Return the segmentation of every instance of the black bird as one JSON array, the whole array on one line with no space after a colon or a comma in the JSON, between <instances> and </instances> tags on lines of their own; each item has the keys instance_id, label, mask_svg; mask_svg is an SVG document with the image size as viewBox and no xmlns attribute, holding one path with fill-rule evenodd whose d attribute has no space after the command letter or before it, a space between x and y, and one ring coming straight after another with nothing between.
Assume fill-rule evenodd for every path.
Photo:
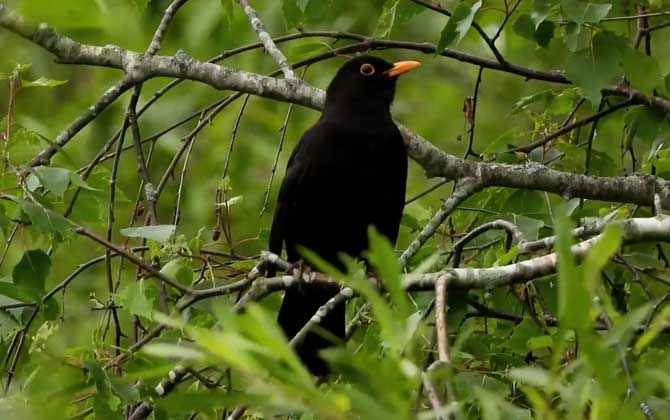
<instances>
[{"instance_id":1,"label":"black bird","mask_svg":"<svg viewBox=\"0 0 670 420\"><path fill-rule=\"evenodd\" d=\"M335 266L344 268L337 254L342 253L361 258L368 245L368 228L371 224L394 244L397 238L405 198L407 171L407 154L401 135L390 114L390 106L393 101L397 77L419 66L416 61L405 61L392 64L378 57L363 55L352 59L341 67L328 87L324 109L320 119L305 133L289 158L285 176L281 186L269 240L269 251L280 254L285 244L289 262L300 261L299 246L310 249ZM285 292L278 318L279 323L289 338L294 336L325 302L334 296L337 291L315 285L309 285L290 289ZM328 365L317 355L320 350L333 344L331 339L311 331L296 350L303 362L314 375L323 376L328 373ZM341 304L324 318L319 326L334 336L344 340L345 333L345 307Z\"/></svg>"}]
</instances>

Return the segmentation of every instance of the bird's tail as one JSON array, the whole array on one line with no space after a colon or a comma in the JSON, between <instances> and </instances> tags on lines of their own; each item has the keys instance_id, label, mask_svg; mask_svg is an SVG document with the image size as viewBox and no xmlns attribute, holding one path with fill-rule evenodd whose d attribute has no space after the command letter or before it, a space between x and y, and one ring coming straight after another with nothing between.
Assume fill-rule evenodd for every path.
<instances>
[{"instance_id":1,"label":"bird's tail","mask_svg":"<svg viewBox=\"0 0 670 420\"><path fill-rule=\"evenodd\" d=\"M337 290L325 288L321 285L302 285L302 286L286 290L278 316L278 321L288 338L295 336L317 311L323 305L336 294ZM312 331L308 333L303 341L296 346L296 352L309 371L316 376L326 376L329 372L328 364L319 356L319 351L333 345L334 337L344 340L345 336L345 304L340 304L326 315L319 324L319 332Z\"/></svg>"}]
</instances>

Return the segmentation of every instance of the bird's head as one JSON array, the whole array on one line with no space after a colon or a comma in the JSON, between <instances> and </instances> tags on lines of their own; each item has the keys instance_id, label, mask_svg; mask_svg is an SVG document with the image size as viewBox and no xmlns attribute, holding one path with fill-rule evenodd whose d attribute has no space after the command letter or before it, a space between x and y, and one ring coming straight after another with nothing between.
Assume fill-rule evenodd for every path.
<instances>
[{"instance_id":1,"label":"bird's head","mask_svg":"<svg viewBox=\"0 0 670 420\"><path fill-rule=\"evenodd\" d=\"M354 58L343 65L338 71L328 87L326 99L326 110L330 108L342 110L346 109L363 112L367 110L371 112L379 111L388 112L394 96L396 81L399 76L418 67L421 63L414 61L405 61L390 63L381 58L369 55L362 55Z\"/></svg>"}]
</instances>

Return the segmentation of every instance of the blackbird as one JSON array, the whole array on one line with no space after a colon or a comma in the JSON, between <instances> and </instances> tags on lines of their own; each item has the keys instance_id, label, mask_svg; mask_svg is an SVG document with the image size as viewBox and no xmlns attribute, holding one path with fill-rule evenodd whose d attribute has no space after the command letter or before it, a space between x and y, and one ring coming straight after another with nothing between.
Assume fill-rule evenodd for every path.
<instances>
[{"instance_id":1,"label":"blackbird","mask_svg":"<svg viewBox=\"0 0 670 420\"><path fill-rule=\"evenodd\" d=\"M309 249L341 270L344 266L337 255L342 253L361 258L368 247L368 226L373 226L392 243L396 242L405 198L407 171L407 154L401 135L390 114L397 77L419 66L416 61L403 61L392 64L376 56L362 55L352 59L341 67L327 88L326 101L321 117L302 137L289 158L284 179L280 189L269 241L269 250L279 255L285 245L289 263L300 261L299 246ZM334 296L338 291L316 285L304 285L286 290L277 320L287 336L292 338L325 302ZM310 332L295 351L312 374L323 377L330 371L317 352L332 345L334 337L344 340L345 334L345 305L339 305L326 316L318 326L329 334Z\"/></svg>"}]
</instances>

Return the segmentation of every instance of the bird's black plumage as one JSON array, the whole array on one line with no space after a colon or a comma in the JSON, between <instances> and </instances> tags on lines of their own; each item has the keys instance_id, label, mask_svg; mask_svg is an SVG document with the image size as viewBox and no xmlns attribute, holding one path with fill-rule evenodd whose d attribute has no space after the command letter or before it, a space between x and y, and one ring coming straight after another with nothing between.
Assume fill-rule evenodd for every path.
<instances>
[{"instance_id":1,"label":"bird's black plumage","mask_svg":"<svg viewBox=\"0 0 670 420\"><path fill-rule=\"evenodd\" d=\"M417 66L416 62L402 62L395 66L378 57L364 55L352 59L341 67L327 89L326 103L321 118L303 136L290 157L280 190L270 236L270 251L279 254L285 245L288 260L294 262L300 259L298 246L310 249L332 264L342 267L338 254L343 253L360 258L368 246L367 227L371 225L394 243L397 237L404 203L407 172L407 155L401 135L390 114L390 106L394 96L397 75ZM313 285L286 290L279 314L278 320L288 337L292 337L336 291ZM328 371L327 365L318 355L318 351L333 344L321 334L311 332L296 350L313 375L325 375ZM325 317L320 326L334 336L344 340L345 330L345 307L341 305Z\"/></svg>"}]
</instances>

